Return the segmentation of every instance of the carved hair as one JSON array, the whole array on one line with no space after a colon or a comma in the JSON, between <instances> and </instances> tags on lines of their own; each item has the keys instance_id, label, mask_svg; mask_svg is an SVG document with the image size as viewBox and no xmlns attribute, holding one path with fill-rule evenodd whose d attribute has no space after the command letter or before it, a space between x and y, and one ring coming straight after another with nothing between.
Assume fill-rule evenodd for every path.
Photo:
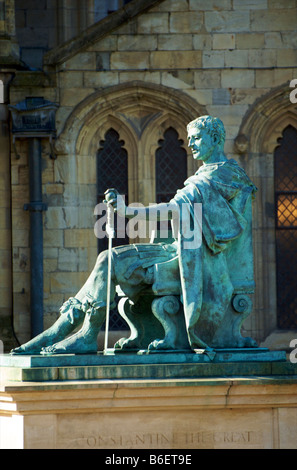
<instances>
[{"instance_id":1,"label":"carved hair","mask_svg":"<svg viewBox=\"0 0 297 470\"><path fill-rule=\"evenodd\" d=\"M218 136L218 144L223 148L225 141L225 129L223 123L219 118L206 115L207 116L201 116L194 120L190 122L187 126L187 131L191 128L204 129L212 136Z\"/></svg>"}]
</instances>

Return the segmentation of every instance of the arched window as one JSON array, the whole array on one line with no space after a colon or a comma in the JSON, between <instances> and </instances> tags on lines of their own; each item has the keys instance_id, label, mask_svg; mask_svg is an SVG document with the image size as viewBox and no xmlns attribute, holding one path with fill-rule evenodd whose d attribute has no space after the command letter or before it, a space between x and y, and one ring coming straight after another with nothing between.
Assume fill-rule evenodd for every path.
<instances>
[{"instance_id":1,"label":"arched window","mask_svg":"<svg viewBox=\"0 0 297 470\"><path fill-rule=\"evenodd\" d=\"M297 222L297 131L293 126L289 125L283 131L282 137L279 141L280 145L275 149L274 156L274 172L276 211L276 249L277 271L277 311L278 327L284 329L292 329L297 328Z\"/></svg>"},{"instance_id":2,"label":"arched window","mask_svg":"<svg viewBox=\"0 0 297 470\"><path fill-rule=\"evenodd\" d=\"M184 142L180 139L178 139L178 133L173 127L169 127L164 133L164 139L159 140L160 147L156 150L156 202L169 202L171 198L175 195L177 189L182 188L187 177L187 152L182 146Z\"/></svg>"},{"instance_id":3,"label":"arched window","mask_svg":"<svg viewBox=\"0 0 297 470\"><path fill-rule=\"evenodd\" d=\"M187 152L182 146L184 142L178 138L178 133L173 127L169 127L164 133L163 138L158 141L159 146L156 151L155 156L156 160L155 165L156 172L155 176L156 180L156 203L169 202L174 196L177 190L178 189L182 188L187 177ZM160 230L164 230L168 232L167 240L170 241L171 237L171 224L164 221L157 224L157 232L155 235L155 241L166 241L160 233Z\"/></svg>"},{"instance_id":4,"label":"arched window","mask_svg":"<svg viewBox=\"0 0 297 470\"><path fill-rule=\"evenodd\" d=\"M128 202L128 155L124 145L124 141L120 139L118 132L111 128L105 133L105 140L100 141L100 147L97 153L97 187L98 203L103 201L104 197L104 192L109 188L116 188L120 194L125 196L127 204ZM123 330L127 329L127 324L119 315L116 308L110 312L110 330ZM117 246L129 243L129 239L125 234L125 230L121 230L121 234L119 234L117 220L116 216L114 220L115 224L116 236L113 240L113 246ZM108 238L98 239L98 251L100 252L108 248ZM120 226L124 228L124 223Z\"/></svg>"},{"instance_id":5,"label":"arched window","mask_svg":"<svg viewBox=\"0 0 297 470\"><path fill-rule=\"evenodd\" d=\"M124 141L120 139L118 132L111 128L105 133L105 140L100 141L100 147L97 153L97 185L98 203L104 199L104 192L109 188L116 188L121 195L125 196L126 204L128 204L128 155L126 150L124 147ZM125 234L125 230L123 230L124 224L118 224L117 223L119 217L115 217L115 222L116 236L113 242L114 247L124 244L129 243L129 239ZM99 239L98 246L99 252L107 248L107 238ZM121 227L121 233L117 226L117 224Z\"/></svg>"}]
</instances>

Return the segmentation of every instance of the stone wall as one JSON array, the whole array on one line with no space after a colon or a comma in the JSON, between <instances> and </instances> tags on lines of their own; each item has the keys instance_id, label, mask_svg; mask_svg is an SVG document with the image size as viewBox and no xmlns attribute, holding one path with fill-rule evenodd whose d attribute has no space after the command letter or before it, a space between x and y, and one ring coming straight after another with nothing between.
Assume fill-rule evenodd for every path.
<instances>
[{"instance_id":1,"label":"stone wall","mask_svg":"<svg viewBox=\"0 0 297 470\"><path fill-rule=\"evenodd\" d=\"M45 52L74 37L89 26L107 16L109 12L115 11L124 4L124 0L39 0L35 2L24 0L15 0L15 22L17 30L17 37L21 50L21 58L30 68L42 68L43 56Z\"/></svg>"},{"instance_id":2,"label":"stone wall","mask_svg":"<svg viewBox=\"0 0 297 470\"><path fill-rule=\"evenodd\" d=\"M41 95L60 104L57 114L57 160L49 160L47 141L43 147L43 179L44 201L50 206L44 216L45 324L50 324L63 300L72 295L81 287L96 259L97 241L93 231L94 219L93 212L96 201L95 155L108 122L120 132L133 155L136 171L131 177L130 193L141 202L149 202L154 192L154 150L165 126L171 120L178 129L187 146L182 127L190 117L203 113L219 116L225 124L227 137L225 149L227 154L240 162L259 188L255 209L254 237L255 241L255 266L257 287L254 313L245 325L246 332L262 341L276 326L274 231L272 220L261 216L271 199L273 180L273 152L263 150L265 135L270 135L271 149L278 144L272 131L278 118L297 115L286 94L282 98L285 105L274 111L273 119L267 111L265 133L258 140L258 148L250 146L241 154L233 143L241 131L247 115L253 112L256 103L265 103L270 92L279 87L287 88L291 79L296 77L296 35L297 13L295 0L174 0L165 0L142 12L119 24L117 14L109 18L110 31L102 37L103 26L98 25L97 40L94 28L84 33L84 46L80 46L77 38L68 43L66 57L60 60L63 45L45 55L46 71L52 82L46 81L29 87L26 72L18 73L11 89L10 99L14 104L27 96ZM12 158L12 189L13 225L15 316L15 326L22 341L29 336L28 290L29 282L28 262L28 215L23 212L22 207L28 186L27 151L26 142L18 142L20 159ZM268 232L272 249L267 253L265 236ZM182 103L184 122L181 114L174 103ZM163 105L157 103L148 89L155 90L155 95ZM152 116L149 124L144 123L143 116ZM153 114L154 105L161 115ZM261 113L261 104L255 112ZM132 90L142 90L134 95ZM112 27L113 17L116 25Z\"/></svg>"}]
</instances>

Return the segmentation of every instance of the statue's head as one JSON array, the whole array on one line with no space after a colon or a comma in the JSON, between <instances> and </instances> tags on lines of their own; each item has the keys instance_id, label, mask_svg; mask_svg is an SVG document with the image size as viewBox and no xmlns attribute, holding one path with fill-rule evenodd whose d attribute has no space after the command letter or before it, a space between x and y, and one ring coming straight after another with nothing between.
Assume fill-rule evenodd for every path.
<instances>
[{"instance_id":1,"label":"statue's head","mask_svg":"<svg viewBox=\"0 0 297 470\"><path fill-rule=\"evenodd\" d=\"M190 122L187 126L187 130L194 129L204 130L216 140L218 146L223 150L225 141L225 129L223 123L219 118L206 115L207 116L201 116L194 120Z\"/></svg>"}]
</instances>

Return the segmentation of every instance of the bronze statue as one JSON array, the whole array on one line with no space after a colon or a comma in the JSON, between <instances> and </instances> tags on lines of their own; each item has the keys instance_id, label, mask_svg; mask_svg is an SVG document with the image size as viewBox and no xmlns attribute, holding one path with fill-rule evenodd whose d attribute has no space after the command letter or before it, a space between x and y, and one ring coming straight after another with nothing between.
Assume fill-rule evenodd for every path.
<instances>
[{"instance_id":1,"label":"bronze statue","mask_svg":"<svg viewBox=\"0 0 297 470\"><path fill-rule=\"evenodd\" d=\"M113 248L110 293L110 302L114 300L116 285L120 287L125 296L119 310L131 327L131 336L118 342L115 347L123 350L147 348L155 350L226 348L256 347L255 340L241 336L240 330L242 322L251 311L251 301L248 295L254 290L251 222L252 218L251 203L257 189L235 160L228 160L224 153L225 129L220 119L209 116L201 116L188 124L188 143L194 158L204 163L195 174L188 179L170 202L138 208L138 218L154 220L171 219L176 240L171 243L156 243L134 244ZM30 354L97 353L97 335L106 317L108 254L105 250L98 257L94 268L87 281L78 293L63 304L60 310L61 315L51 327L27 343L13 350L13 354ZM105 192L107 202L120 215L130 219L136 213L133 208L125 206L124 200L114 188ZM149 313L142 316L142 309ZM185 231L185 219L189 225Z\"/></svg>"}]
</instances>

